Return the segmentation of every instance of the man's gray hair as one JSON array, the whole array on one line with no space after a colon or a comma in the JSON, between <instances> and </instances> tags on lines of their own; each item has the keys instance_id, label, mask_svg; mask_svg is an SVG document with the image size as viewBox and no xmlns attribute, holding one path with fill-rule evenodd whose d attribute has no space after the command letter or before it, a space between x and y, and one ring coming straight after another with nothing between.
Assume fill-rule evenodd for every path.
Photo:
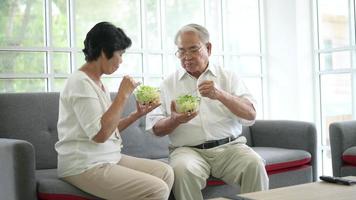
<instances>
[{"instance_id":1,"label":"man's gray hair","mask_svg":"<svg viewBox=\"0 0 356 200\"><path fill-rule=\"evenodd\" d=\"M209 42L209 33L206 28L200 25L196 24L189 24L184 26L176 33L175 40L175 44L178 45L178 40L181 34L187 32L194 32L198 34L201 41L205 44Z\"/></svg>"}]
</instances>

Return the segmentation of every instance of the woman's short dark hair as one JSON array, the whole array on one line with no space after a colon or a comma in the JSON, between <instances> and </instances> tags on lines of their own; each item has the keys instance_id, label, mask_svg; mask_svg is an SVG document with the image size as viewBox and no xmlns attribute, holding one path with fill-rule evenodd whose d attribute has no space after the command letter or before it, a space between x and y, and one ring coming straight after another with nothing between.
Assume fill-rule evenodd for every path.
<instances>
[{"instance_id":1,"label":"woman's short dark hair","mask_svg":"<svg viewBox=\"0 0 356 200\"><path fill-rule=\"evenodd\" d=\"M114 51L120 50L124 50L131 46L132 43L130 38L126 35L122 29L117 27L112 24L108 22L99 22L88 32L84 41L84 47L83 51L85 55L85 60L88 62L96 60L100 55L102 50L108 59L112 58Z\"/></svg>"}]
</instances>

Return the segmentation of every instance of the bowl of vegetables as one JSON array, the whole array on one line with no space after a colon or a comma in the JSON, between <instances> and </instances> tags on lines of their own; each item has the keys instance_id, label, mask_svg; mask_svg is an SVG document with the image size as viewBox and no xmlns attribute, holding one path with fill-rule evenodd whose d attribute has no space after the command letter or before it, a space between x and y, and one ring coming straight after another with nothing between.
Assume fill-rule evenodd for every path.
<instances>
[{"instance_id":1,"label":"bowl of vegetables","mask_svg":"<svg viewBox=\"0 0 356 200\"><path fill-rule=\"evenodd\" d=\"M182 95L177 97L175 103L176 101L176 108L179 113L193 112L197 111L200 103L200 97L188 94L186 95Z\"/></svg>"},{"instance_id":2,"label":"bowl of vegetables","mask_svg":"<svg viewBox=\"0 0 356 200\"><path fill-rule=\"evenodd\" d=\"M143 105L152 103L157 104L160 102L160 93L158 88L150 86L145 85L141 85L135 90L134 94L136 98L136 99L140 104L144 104Z\"/></svg>"}]
</instances>

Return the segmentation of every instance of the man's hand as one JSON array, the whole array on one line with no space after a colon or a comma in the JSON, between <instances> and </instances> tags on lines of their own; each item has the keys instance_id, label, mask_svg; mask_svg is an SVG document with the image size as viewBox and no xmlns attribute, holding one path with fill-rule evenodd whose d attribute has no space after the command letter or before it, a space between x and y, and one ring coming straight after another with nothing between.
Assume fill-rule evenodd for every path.
<instances>
[{"instance_id":1,"label":"man's hand","mask_svg":"<svg viewBox=\"0 0 356 200\"><path fill-rule=\"evenodd\" d=\"M179 113L178 113L176 109L176 105L175 101L172 101L171 104L171 118L175 121L179 123L179 124L186 123L198 115L198 113L197 111L193 112Z\"/></svg>"},{"instance_id":2,"label":"man's hand","mask_svg":"<svg viewBox=\"0 0 356 200\"><path fill-rule=\"evenodd\" d=\"M217 99L220 91L216 88L215 87L214 82L210 80L207 80L202 82L198 85L198 89L200 93L203 97L207 97L211 99Z\"/></svg>"}]
</instances>

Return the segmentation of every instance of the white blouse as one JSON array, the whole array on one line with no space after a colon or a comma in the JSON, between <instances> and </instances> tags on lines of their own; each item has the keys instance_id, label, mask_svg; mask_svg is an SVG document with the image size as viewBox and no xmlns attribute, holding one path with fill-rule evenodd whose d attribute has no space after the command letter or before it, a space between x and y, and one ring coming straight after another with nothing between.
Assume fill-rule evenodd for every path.
<instances>
[{"instance_id":1,"label":"white blouse","mask_svg":"<svg viewBox=\"0 0 356 200\"><path fill-rule=\"evenodd\" d=\"M60 95L58 125L57 124L59 141L55 144L55 148L58 153L58 177L64 177L79 174L99 164L106 163L117 163L121 158L121 154L122 140L117 129L105 143L97 143L92 140L94 136L98 133L101 128L101 118L111 104L110 94L105 87L105 92L101 89L82 71L77 71L69 77L63 90Z\"/></svg>"}]
</instances>

